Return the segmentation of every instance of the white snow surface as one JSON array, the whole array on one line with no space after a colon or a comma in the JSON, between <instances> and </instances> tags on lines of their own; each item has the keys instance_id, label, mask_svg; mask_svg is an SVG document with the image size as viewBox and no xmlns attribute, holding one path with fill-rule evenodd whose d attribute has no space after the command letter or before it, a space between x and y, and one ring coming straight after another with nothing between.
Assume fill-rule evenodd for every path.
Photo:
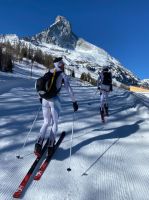
<instances>
[{"instance_id":1,"label":"white snow surface","mask_svg":"<svg viewBox=\"0 0 149 200\"><path fill-rule=\"evenodd\" d=\"M85 84L76 79L71 79L71 84L79 105L79 109L75 116L71 163L69 159L69 150L71 143L71 133L73 114L72 103L65 90L61 90L62 108L59 120L59 130L57 135L57 139L61 131L66 131L66 135L63 142L56 152L40 181L34 181L32 176L21 199L26 200L108 200L149 200L149 137L148 132L149 128L149 98L140 94L134 94L116 87L109 97L110 116L105 124L102 125L99 114L99 94L95 95L96 88ZM0 132L0 148L1 154L0 161L0 200L9 200L13 199L12 195L16 190L31 166L35 159L33 152L35 142L41 126L43 122L42 111L39 116L33 128L26 145L23 149L22 146L31 127L37 113L41 105L40 104L34 87L35 79L44 72L41 65L33 68L33 75L31 79L30 74L30 65L16 63L13 75L0 72ZM23 155L25 159L16 159L17 154ZM67 173L67 167L71 167L72 171ZM38 166L35 171L37 173Z\"/></svg>"}]
</instances>

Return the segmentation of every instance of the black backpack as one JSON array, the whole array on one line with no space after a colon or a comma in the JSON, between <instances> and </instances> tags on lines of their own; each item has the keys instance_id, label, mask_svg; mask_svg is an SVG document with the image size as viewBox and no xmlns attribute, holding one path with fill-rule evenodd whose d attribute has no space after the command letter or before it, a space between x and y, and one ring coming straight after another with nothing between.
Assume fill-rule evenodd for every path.
<instances>
[{"instance_id":1,"label":"black backpack","mask_svg":"<svg viewBox=\"0 0 149 200\"><path fill-rule=\"evenodd\" d=\"M45 99L49 99L56 96L60 90L62 88L57 89L56 86L57 79L62 72L63 71L57 71L55 69L53 73L49 71L45 75L41 77L36 80L35 87L40 97Z\"/></svg>"},{"instance_id":2,"label":"black backpack","mask_svg":"<svg viewBox=\"0 0 149 200\"><path fill-rule=\"evenodd\" d=\"M104 71L103 74L103 80L102 84L107 85L111 85L112 83L112 77L111 72L107 71Z\"/></svg>"}]
</instances>

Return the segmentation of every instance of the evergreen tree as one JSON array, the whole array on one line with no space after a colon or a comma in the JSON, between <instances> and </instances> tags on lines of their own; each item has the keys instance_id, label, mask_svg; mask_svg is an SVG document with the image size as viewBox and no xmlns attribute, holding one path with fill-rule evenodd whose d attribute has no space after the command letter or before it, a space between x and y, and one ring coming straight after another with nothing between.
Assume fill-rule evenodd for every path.
<instances>
[{"instance_id":1,"label":"evergreen tree","mask_svg":"<svg viewBox=\"0 0 149 200\"><path fill-rule=\"evenodd\" d=\"M43 54L41 50L37 50L35 53L34 58L34 60L40 64L43 64Z\"/></svg>"},{"instance_id":2,"label":"evergreen tree","mask_svg":"<svg viewBox=\"0 0 149 200\"><path fill-rule=\"evenodd\" d=\"M22 59L24 56L26 59L27 55L27 49L28 48L24 47L21 49L21 55Z\"/></svg>"},{"instance_id":3,"label":"evergreen tree","mask_svg":"<svg viewBox=\"0 0 149 200\"><path fill-rule=\"evenodd\" d=\"M52 56L46 54L44 57L43 64L45 66L48 68L53 68L54 67L53 64L53 60Z\"/></svg>"}]
</instances>

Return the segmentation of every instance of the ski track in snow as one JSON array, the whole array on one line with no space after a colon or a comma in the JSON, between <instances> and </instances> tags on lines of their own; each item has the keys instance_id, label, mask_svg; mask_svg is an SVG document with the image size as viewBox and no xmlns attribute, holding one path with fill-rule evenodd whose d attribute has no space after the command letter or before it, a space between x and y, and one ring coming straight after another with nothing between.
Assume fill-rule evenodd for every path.
<instances>
[{"instance_id":1,"label":"ski track in snow","mask_svg":"<svg viewBox=\"0 0 149 200\"><path fill-rule=\"evenodd\" d=\"M21 199L26 200L100 200L149 200L149 192L148 188L149 182L149 155L149 138L148 134L149 120L149 99L141 95L135 95L123 90L117 88L109 95L110 115L105 124L101 124L99 113L99 93L95 95L96 87L88 86L75 79L71 79L71 84L79 104L79 111L75 114L74 133L72 155L70 166L73 171L67 172L69 165L69 153L73 112L71 100L63 89L61 93L62 99L62 110L59 121L59 130L58 135L62 130L66 130L66 135L61 145L58 149L42 177L40 181L35 181L31 179ZM24 155L32 153L37 135L42 123L42 113L40 112L38 119L34 126L26 145L24 149L21 149L30 128L40 106L34 87L35 78L39 76L39 71L34 69L33 79L29 78L30 72L18 64L15 69L15 74L6 75L0 72L0 81L2 84L0 91L0 105L1 109L0 116L0 151L1 155L0 160L0 200L11 200L13 194L29 169L35 158L33 154L26 156L23 160L18 160L15 156L19 154Z\"/></svg>"}]
</instances>

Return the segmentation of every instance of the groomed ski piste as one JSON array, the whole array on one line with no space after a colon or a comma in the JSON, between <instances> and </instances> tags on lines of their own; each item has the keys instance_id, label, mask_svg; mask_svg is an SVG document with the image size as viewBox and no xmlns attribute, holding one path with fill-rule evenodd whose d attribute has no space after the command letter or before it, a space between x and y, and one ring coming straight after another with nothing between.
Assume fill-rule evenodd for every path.
<instances>
[{"instance_id":1,"label":"groomed ski piste","mask_svg":"<svg viewBox=\"0 0 149 200\"><path fill-rule=\"evenodd\" d=\"M139 94L134 94L122 89L115 88L109 96L110 115L105 124L102 124L99 113L99 93L95 94L97 88L83 83L78 80L73 78L70 82L79 105L79 110L75 113L74 130L74 134L72 148L72 156L70 161L69 155L70 151L73 114L72 103L64 88L61 92L62 109L59 121L59 129L57 139L62 131L66 131L66 135L63 141L53 157L42 177L39 181L35 181L32 176L21 198L24 200L117 200L149 200L149 109L149 97ZM37 77L44 72L38 65L34 66L32 79L30 76L30 67L22 64L16 63L13 74L9 74L0 72L0 200L9 200L13 199L13 194L28 171L35 159L33 152L35 142L41 126L43 122L42 112L40 112L24 148L22 148L37 113L41 105L39 102L38 97L34 88L34 84ZM24 156L23 159L16 159L17 154ZM35 175L39 167L38 165L33 175ZM68 167L72 168L70 172L66 171Z\"/></svg>"}]
</instances>

